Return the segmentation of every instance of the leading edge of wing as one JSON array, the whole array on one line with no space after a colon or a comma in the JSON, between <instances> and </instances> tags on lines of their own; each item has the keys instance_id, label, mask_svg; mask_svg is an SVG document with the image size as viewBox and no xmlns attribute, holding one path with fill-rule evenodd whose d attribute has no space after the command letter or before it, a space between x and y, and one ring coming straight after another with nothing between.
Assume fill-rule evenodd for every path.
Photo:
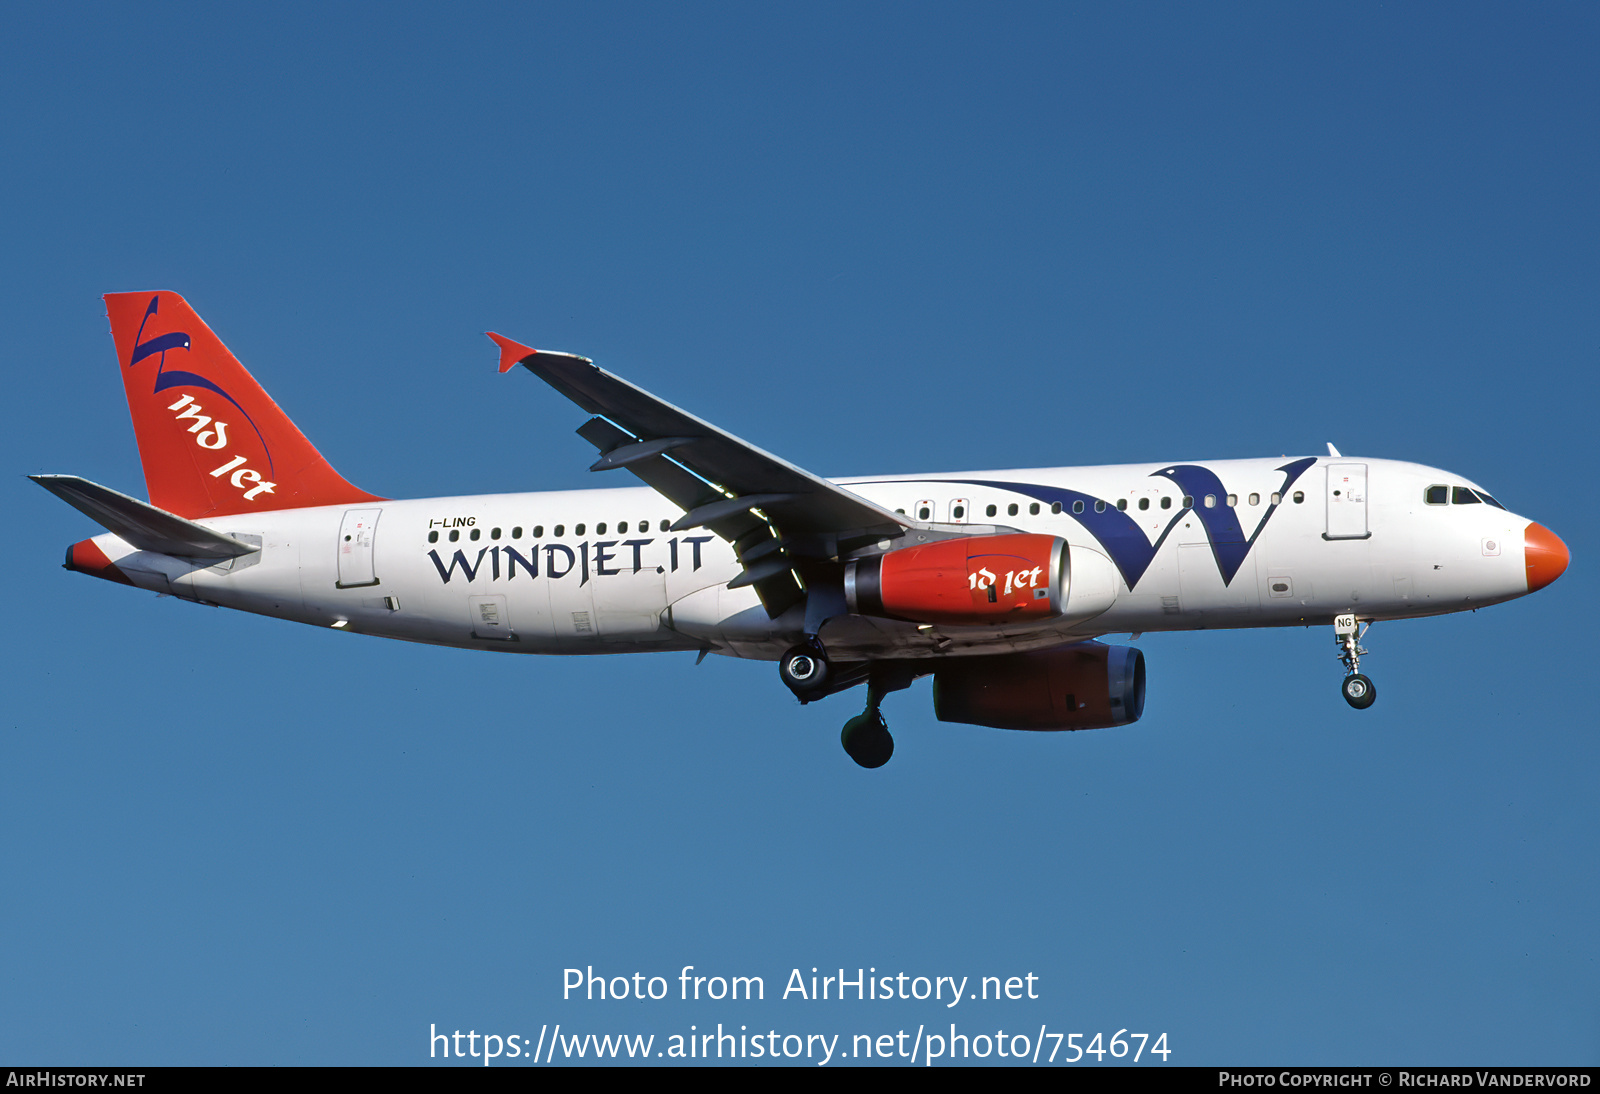
<instances>
[{"instance_id":1,"label":"leading edge of wing","mask_svg":"<svg viewBox=\"0 0 1600 1094\"><path fill-rule=\"evenodd\" d=\"M635 444L667 440L662 454L738 497L749 497L787 534L899 533L911 525L905 518L743 440L594 365L588 358L566 353L535 350L490 331L488 335L501 349L500 372L520 363L587 412L605 417L636 436Z\"/></svg>"}]
</instances>

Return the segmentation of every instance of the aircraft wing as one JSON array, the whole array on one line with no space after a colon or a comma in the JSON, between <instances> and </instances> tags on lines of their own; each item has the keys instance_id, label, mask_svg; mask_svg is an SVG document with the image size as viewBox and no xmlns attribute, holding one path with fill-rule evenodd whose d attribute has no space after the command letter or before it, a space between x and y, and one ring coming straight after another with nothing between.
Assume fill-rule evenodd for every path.
<instances>
[{"instance_id":1,"label":"aircraft wing","mask_svg":"<svg viewBox=\"0 0 1600 1094\"><path fill-rule=\"evenodd\" d=\"M733 543L745 570L733 585L754 584L769 612L775 615L802 595L791 574L800 559L827 560L854 545L903 534L910 524L906 518L765 451L595 366L589 359L571 354L536 350L490 332L501 351L501 372L521 364L595 417L577 431L602 453L591 471L625 467L687 512L671 528L676 532L702 526Z\"/></svg>"}]
</instances>

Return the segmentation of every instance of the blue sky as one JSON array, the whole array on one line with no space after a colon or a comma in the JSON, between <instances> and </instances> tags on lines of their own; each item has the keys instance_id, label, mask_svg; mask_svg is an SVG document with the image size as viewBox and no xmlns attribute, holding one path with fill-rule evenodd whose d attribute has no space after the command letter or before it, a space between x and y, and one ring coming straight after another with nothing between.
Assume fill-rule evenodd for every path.
<instances>
[{"instance_id":1,"label":"blue sky","mask_svg":"<svg viewBox=\"0 0 1600 1094\"><path fill-rule=\"evenodd\" d=\"M957 1022L958 1031L1167 1032L1174 1063L1600 1063L1600 752L1591 697L1597 530L1586 477L1594 462L1600 232L1600 19L1591 5L1344 5L266 6L14 6L0 45L0 279L15 391L5 403L6 718L0 746L0 1060L19 1063L423 1063L429 1030L685 1033L717 1025L853 1036ZM593 486L580 412L528 375L498 376L485 329L580 354L819 474L844 475L1344 451L1448 467L1558 532L1574 553L1570 572L1546 592L1481 613L1376 627L1368 644L1380 701L1360 715L1340 702L1331 636L1319 630L1146 635L1151 690L1143 721L1125 729L1041 736L936 723L924 682L886 702L898 753L881 772L857 770L836 744L857 693L800 709L768 665L680 655L567 660L494 657L367 639L180 603L61 571L62 549L96 529L22 476L69 472L142 495L141 475L99 294L153 287L181 292L351 482L392 497ZM791 968L1038 977L1040 999L965 1005L778 1000ZM562 1001L563 968L764 976L763 1003Z\"/></svg>"}]
</instances>

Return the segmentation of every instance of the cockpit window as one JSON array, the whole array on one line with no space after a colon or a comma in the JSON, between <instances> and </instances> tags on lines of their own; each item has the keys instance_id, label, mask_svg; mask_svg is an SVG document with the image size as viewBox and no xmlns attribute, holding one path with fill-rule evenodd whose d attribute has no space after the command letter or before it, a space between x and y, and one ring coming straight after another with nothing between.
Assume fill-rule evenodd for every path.
<instances>
[{"instance_id":1,"label":"cockpit window","mask_svg":"<svg viewBox=\"0 0 1600 1094\"><path fill-rule=\"evenodd\" d=\"M1446 505L1448 501L1448 487L1443 485L1431 485L1425 491L1425 503L1432 505Z\"/></svg>"},{"instance_id":2,"label":"cockpit window","mask_svg":"<svg viewBox=\"0 0 1600 1094\"><path fill-rule=\"evenodd\" d=\"M1486 503L1496 508L1505 510L1505 507L1494 498L1486 492L1481 490L1475 490L1476 495Z\"/></svg>"},{"instance_id":3,"label":"cockpit window","mask_svg":"<svg viewBox=\"0 0 1600 1094\"><path fill-rule=\"evenodd\" d=\"M1481 500L1470 489L1460 486L1452 487L1452 504L1458 505L1469 504L1477 504Z\"/></svg>"}]
</instances>

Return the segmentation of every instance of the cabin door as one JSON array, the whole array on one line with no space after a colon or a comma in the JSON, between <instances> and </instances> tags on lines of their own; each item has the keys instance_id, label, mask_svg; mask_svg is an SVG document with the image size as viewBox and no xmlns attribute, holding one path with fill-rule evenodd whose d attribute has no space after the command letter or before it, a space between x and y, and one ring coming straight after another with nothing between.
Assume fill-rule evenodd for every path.
<instances>
[{"instance_id":1,"label":"cabin door","mask_svg":"<svg viewBox=\"0 0 1600 1094\"><path fill-rule=\"evenodd\" d=\"M1329 540L1346 539L1367 539L1370 535L1368 524L1367 489L1368 466L1363 463L1329 463L1327 467L1326 507L1327 519L1325 538Z\"/></svg>"},{"instance_id":2,"label":"cabin door","mask_svg":"<svg viewBox=\"0 0 1600 1094\"><path fill-rule=\"evenodd\" d=\"M379 581L375 574L374 551L375 529L382 509L346 510L341 523L338 546L338 574L336 584L338 588L347 588L378 585Z\"/></svg>"}]
</instances>

